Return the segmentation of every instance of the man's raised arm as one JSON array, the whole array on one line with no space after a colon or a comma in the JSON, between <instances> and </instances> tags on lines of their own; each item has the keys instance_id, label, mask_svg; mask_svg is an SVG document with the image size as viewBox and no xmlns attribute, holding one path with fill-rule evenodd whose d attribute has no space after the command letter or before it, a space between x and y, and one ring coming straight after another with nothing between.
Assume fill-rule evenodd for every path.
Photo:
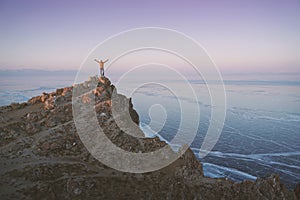
<instances>
[{"instance_id":1,"label":"man's raised arm","mask_svg":"<svg viewBox=\"0 0 300 200\"><path fill-rule=\"evenodd\" d=\"M98 63L99 63L101 62L96 59L93 60L96 61Z\"/></svg>"},{"instance_id":2,"label":"man's raised arm","mask_svg":"<svg viewBox=\"0 0 300 200\"><path fill-rule=\"evenodd\" d=\"M103 62L105 63L110 59L107 59Z\"/></svg>"}]
</instances>

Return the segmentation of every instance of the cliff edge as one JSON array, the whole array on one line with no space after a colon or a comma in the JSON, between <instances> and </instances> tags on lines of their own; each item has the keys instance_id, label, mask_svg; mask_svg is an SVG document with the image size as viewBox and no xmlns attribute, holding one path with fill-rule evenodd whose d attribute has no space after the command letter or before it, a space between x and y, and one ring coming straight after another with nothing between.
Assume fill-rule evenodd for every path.
<instances>
[{"instance_id":1,"label":"cliff edge","mask_svg":"<svg viewBox=\"0 0 300 200\"><path fill-rule=\"evenodd\" d=\"M50 93L44 93L40 96L34 97L25 103L16 103L0 108L0 132L1 136L0 145L0 199L122 199L295 199L299 198L299 186L293 191L288 190L280 181L278 176L274 175L267 178L259 178L255 181L246 181L238 183L225 179L216 179L204 177L201 163L197 159L189 148L180 158L168 166L159 170L142 174L121 172L106 166L93 157L85 147L77 133L72 110L72 96L74 87L80 87L88 92L80 97L80 101L84 103L94 99L97 120L105 135L117 146L127 151L134 152L151 152L168 145L157 137L151 138L139 138L125 133L116 121L127 124L124 107L120 106L114 111L119 114L117 119L112 116L112 105L111 98L114 92L117 96L120 104L129 109L130 117L134 123L139 124L139 117L132 104L131 99L117 93L116 89L107 78L91 77L89 81L70 87L62 88ZM138 134L143 135L142 130L137 130ZM96 83L96 88L91 86Z\"/></svg>"}]
</instances>

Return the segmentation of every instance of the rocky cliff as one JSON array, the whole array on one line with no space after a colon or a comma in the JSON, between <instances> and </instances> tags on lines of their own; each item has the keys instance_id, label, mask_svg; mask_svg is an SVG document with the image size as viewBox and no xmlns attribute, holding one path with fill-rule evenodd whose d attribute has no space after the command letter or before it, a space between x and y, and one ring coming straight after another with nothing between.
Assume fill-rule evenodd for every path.
<instances>
[{"instance_id":1,"label":"rocky cliff","mask_svg":"<svg viewBox=\"0 0 300 200\"><path fill-rule=\"evenodd\" d=\"M278 176L273 176L266 178L259 178L255 182L247 181L236 183L226 179L216 179L204 177L201 164L189 148L180 158L165 168L156 171L141 174L120 172L104 165L92 156L82 143L77 133L72 112L72 95L75 87L80 87L88 92L80 97L80 101L84 103L94 99L97 119L106 136L117 146L127 151L134 152L151 152L168 145L157 138L137 138L121 130L117 121L127 124L127 122L122 105L128 107L131 119L138 125L139 118L137 113L134 109L130 99L116 92L120 106L114 111L119 114L117 119L112 116L112 105L111 98L116 89L107 78L98 79L94 77L84 83L71 87L62 88L50 93L44 93L40 96L34 97L26 103L18 104L17 103L6 106L0 108L0 118L1 122L0 131L1 136L0 145L0 199L122 199L295 199L299 198L299 186L293 191L287 190L280 181ZM96 90L91 86L96 82ZM137 133L143 135L142 131L138 129Z\"/></svg>"}]
</instances>

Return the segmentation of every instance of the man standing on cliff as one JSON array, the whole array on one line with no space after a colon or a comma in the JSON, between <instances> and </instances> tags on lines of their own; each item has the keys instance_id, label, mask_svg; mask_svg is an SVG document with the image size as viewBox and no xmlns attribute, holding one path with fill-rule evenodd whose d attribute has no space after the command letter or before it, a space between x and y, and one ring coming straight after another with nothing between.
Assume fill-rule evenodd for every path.
<instances>
[{"instance_id":1,"label":"man standing on cliff","mask_svg":"<svg viewBox=\"0 0 300 200\"><path fill-rule=\"evenodd\" d=\"M100 61L96 59L94 59L98 64L99 62L100 72L100 76L103 77L104 77L104 63L105 63L109 60L107 59L104 61L100 60L102 61Z\"/></svg>"}]
</instances>

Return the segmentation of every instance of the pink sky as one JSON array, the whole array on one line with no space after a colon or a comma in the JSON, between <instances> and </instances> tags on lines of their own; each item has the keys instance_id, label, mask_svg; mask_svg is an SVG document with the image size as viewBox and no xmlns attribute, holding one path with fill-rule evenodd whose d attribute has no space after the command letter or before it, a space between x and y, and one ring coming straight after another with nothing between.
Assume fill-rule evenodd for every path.
<instances>
[{"instance_id":1,"label":"pink sky","mask_svg":"<svg viewBox=\"0 0 300 200\"><path fill-rule=\"evenodd\" d=\"M12 69L29 68L53 70L66 69L77 69L88 54L95 46L107 38L122 31L134 28L151 26L168 28L180 31L193 38L204 47L223 73L282 73L291 72L300 73L300 1L294 0L278 1L280 0L228 1L140 1L136 0L130 1L75 1L68 0L58 1L46 1L30 0L26 1L18 0L1 0L0 5L0 23L1 27L0 34L0 69Z\"/></svg>"}]
</instances>

